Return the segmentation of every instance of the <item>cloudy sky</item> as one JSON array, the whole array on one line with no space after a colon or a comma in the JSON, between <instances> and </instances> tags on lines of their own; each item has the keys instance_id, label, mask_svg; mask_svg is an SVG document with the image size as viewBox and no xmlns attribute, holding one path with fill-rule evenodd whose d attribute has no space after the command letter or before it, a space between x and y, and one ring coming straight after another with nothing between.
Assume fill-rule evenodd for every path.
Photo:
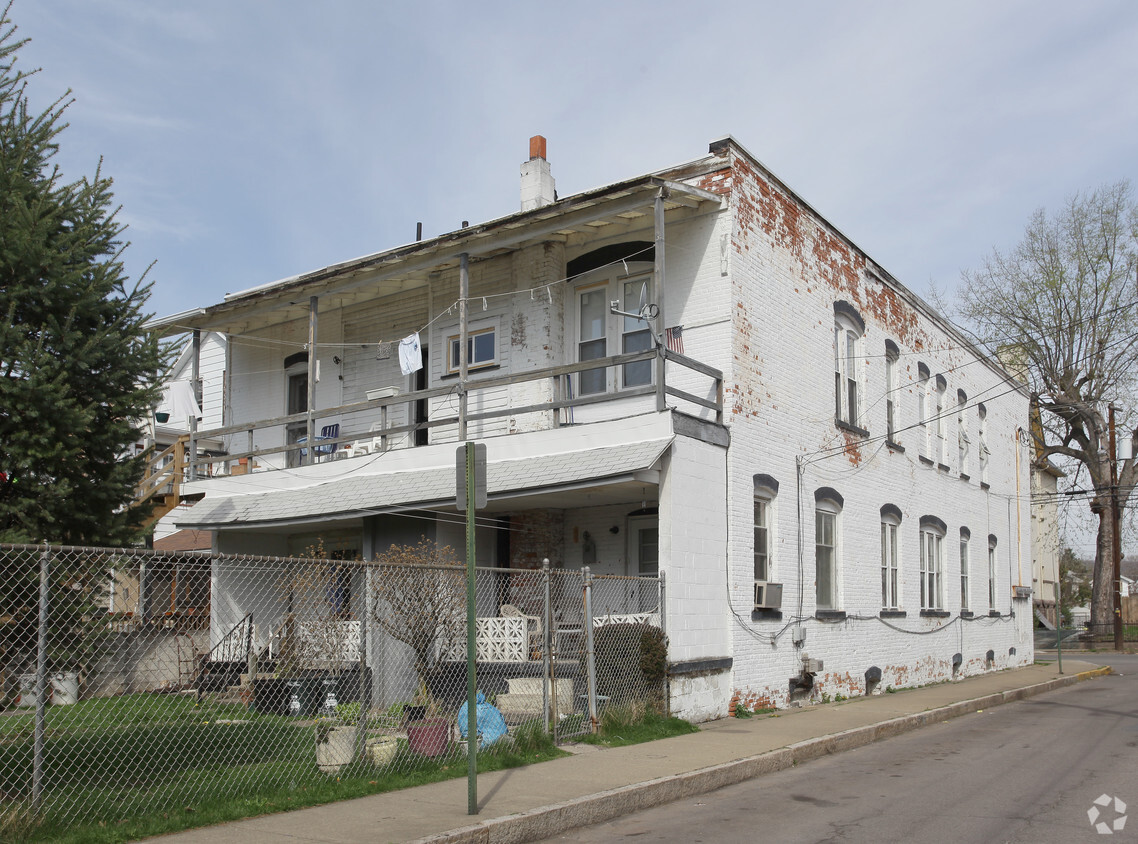
<instances>
[{"instance_id":1,"label":"cloudy sky","mask_svg":"<svg viewBox=\"0 0 1138 844\"><path fill-rule=\"evenodd\" d=\"M998 2L716 2L415 2L256 0L15 0L11 15L29 44L21 53L21 66L43 68L30 88L34 103L45 106L70 88L74 97L59 159L69 177L90 174L102 156L129 229L128 267L135 275L154 260L152 308L159 316L218 302L225 294L409 242L420 220L428 237L519 208L519 169L532 134L544 134L561 197L702 156L712 139L731 134L900 280L924 296L934 286L948 291L995 246L1011 246L1034 208L1058 206L1071 192L1138 175L1138 6L1129 0Z\"/></svg>"},{"instance_id":2,"label":"cloudy sky","mask_svg":"<svg viewBox=\"0 0 1138 844\"><path fill-rule=\"evenodd\" d=\"M1134 2L731 2L511 3L205 0L177 4L142 0L16 0L11 15L30 44L21 53L21 66L42 68L31 89L40 106L71 89L74 97L59 159L70 176L92 172L101 155L130 229L129 267L136 273L155 260L152 309L160 315L217 302L225 294L408 242L420 220L429 236L518 209L518 171L532 134L544 134L561 196L702 156L713 139L730 133L884 266L918 293L952 286L994 246L1014 243L1035 207L1056 207L1070 192L1138 174L1138 8Z\"/></svg>"}]
</instances>

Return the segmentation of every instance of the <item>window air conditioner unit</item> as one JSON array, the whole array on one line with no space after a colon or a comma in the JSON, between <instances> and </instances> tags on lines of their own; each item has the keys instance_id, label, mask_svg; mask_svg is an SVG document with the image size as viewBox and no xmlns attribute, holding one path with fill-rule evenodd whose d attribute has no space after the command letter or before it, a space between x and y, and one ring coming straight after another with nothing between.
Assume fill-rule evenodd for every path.
<instances>
[{"instance_id":1,"label":"window air conditioner unit","mask_svg":"<svg viewBox=\"0 0 1138 844\"><path fill-rule=\"evenodd\" d=\"M783 584L760 581L754 581L754 606L755 610L764 609L781 609Z\"/></svg>"}]
</instances>

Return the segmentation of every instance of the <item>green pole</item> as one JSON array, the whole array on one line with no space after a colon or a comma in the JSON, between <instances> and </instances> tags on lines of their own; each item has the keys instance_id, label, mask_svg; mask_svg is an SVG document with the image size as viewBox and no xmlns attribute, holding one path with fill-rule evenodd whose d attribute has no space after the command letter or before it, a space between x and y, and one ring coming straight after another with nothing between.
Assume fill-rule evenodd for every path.
<instances>
[{"instance_id":1,"label":"green pole","mask_svg":"<svg viewBox=\"0 0 1138 844\"><path fill-rule=\"evenodd\" d=\"M477 757L478 741L477 737L476 680L476 654L475 557L476 553L475 524L476 495L475 490L475 443L467 441L465 445L466 453L466 555L467 581L467 708L468 720L467 743L468 773L468 815L478 815L477 794Z\"/></svg>"}]
</instances>

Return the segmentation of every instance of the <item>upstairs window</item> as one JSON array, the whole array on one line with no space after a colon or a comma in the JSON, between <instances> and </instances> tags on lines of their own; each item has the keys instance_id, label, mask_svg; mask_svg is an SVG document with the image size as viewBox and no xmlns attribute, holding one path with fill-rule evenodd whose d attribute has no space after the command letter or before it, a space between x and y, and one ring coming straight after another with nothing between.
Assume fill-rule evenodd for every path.
<instances>
[{"instance_id":1,"label":"upstairs window","mask_svg":"<svg viewBox=\"0 0 1138 844\"><path fill-rule=\"evenodd\" d=\"M930 373L928 367L923 363L918 363L918 422L921 440L920 444L922 453L927 459L930 455L929 406L930 396L929 398Z\"/></svg>"},{"instance_id":2,"label":"upstairs window","mask_svg":"<svg viewBox=\"0 0 1138 844\"><path fill-rule=\"evenodd\" d=\"M498 363L496 332L496 325L489 323L477 323L468 328L467 345L468 368L472 370L489 367ZM448 356L447 365L448 375L460 372L461 335L455 334L447 337Z\"/></svg>"},{"instance_id":3,"label":"upstairs window","mask_svg":"<svg viewBox=\"0 0 1138 844\"><path fill-rule=\"evenodd\" d=\"M981 482L986 484L989 482L988 473L990 453L987 442L987 433L986 408L982 402L978 407L979 428L978 433L978 457L980 468Z\"/></svg>"},{"instance_id":4,"label":"upstairs window","mask_svg":"<svg viewBox=\"0 0 1138 844\"><path fill-rule=\"evenodd\" d=\"M970 456L970 439L968 434L965 413L967 405L967 396L963 390L958 390L957 421L958 463L959 475L967 477L970 472L969 460Z\"/></svg>"},{"instance_id":5,"label":"upstairs window","mask_svg":"<svg viewBox=\"0 0 1138 844\"><path fill-rule=\"evenodd\" d=\"M651 350L655 346L649 322L637 316L644 307L653 303L652 274L642 270L618 274L611 268L607 268L607 276L598 271L590 274L590 281L576 289L575 325L572 329L576 336L576 359L581 362ZM589 395L651 385L653 381L653 360L643 360L617 367L605 367L583 371L575 376L579 395ZM635 316L624 316L611 312L614 303L619 311ZM618 267L623 271L626 262L621 262Z\"/></svg>"},{"instance_id":6,"label":"upstairs window","mask_svg":"<svg viewBox=\"0 0 1138 844\"><path fill-rule=\"evenodd\" d=\"M834 354L835 366L835 417L839 421L855 427L861 427L861 407L862 397L861 372L864 356L861 349L862 337L865 329L864 322L856 310L848 302L835 302Z\"/></svg>"},{"instance_id":7,"label":"upstairs window","mask_svg":"<svg viewBox=\"0 0 1138 844\"><path fill-rule=\"evenodd\" d=\"M898 383L899 350L894 342L887 340L885 346L885 359L886 430L888 442L896 442L897 422L896 407L897 409Z\"/></svg>"},{"instance_id":8,"label":"upstairs window","mask_svg":"<svg viewBox=\"0 0 1138 844\"><path fill-rule=\"evenodd\" d=\"M947 458L946 415L947 411L946 404L947 380L939 374L936 378L935 401L936 461L940 464L946 464Z\"/></svg>"}]
</instances>

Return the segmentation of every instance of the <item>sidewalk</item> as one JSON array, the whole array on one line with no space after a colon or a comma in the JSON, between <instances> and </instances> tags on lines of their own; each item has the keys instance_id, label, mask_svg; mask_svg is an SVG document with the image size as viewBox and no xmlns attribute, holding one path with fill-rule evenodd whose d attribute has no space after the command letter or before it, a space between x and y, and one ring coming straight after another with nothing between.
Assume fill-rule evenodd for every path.
<instances>
[{"instance_id":1,"label":"sidewalk","mask_svg":"<svg viewBox=\"0 0 1138 844\"><path fill-rule=\"evenodd\" d=\"M211 844L223 842L456 842L525 842L707 791L964 714L1010 702L1108 673L1110 669L1066 658L1062 676L1053 662L948 683L746 719L727 719L707 724L701 732L624 748L598 749L585 745L577 756L478 776L479 816L468 816L466 778L167 835L150 840L164 844Z\"/></svg>"}]
</instances>

